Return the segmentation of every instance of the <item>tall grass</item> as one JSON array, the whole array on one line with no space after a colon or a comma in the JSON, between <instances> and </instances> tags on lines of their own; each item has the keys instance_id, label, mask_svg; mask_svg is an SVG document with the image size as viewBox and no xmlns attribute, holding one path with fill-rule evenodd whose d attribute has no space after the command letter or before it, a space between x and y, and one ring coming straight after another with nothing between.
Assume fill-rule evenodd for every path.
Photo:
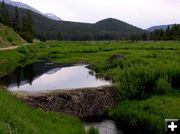
<instances>
[{"instance_id":1,"label":"tall grass","mask_svg":"<svg viewBox=\"0 0 180 134\"><path fill-rule=\"evenodd\" d=\"M180 73L180 69L178 64L174 64L172 63L168 65L165 65L156 63L156 64L146 66L141 64L140 65L136 65L120 70L119 75L117 79L116 85L119 99L144 99L150 97L154 95L162 95L167 94L171 92L171 87L176 87L176 82L180 81L179 77L178 76Z\"/></svg>"},{"instance_id":2,"label":"tall grass","mask_svg":"<svg viewBox=\"0 0 180 134\"><path fill-rule=\"evenodd\" d=\"M115 120L129 124L131 126L141 126L150 131L159 133L163 132L165 118L180 118L179 107L180 107L179 92L176 91L180 89L180 42L140 42L136 43L124 42L60 42L52 41L54 42L39 43L35 43L30 46L25 46L15 50L0 52L0 77L16 68L16 66L27 64L41 57L47 57L52 61L64 64L83 63L90 64L92 69L95 71L97 76L111 79L116 88L118 104L114 109L110 109L109 116ZM33 110L15 99L4 91L0 91L0 118L0 128L0 132L11 132L15 133L19 132L36 133L45 132L51 133L54 131L57 133L84 133L81 124L78 120L71 117L68 117L62 114L52 113L45 113L40 110ZM109 63L108 58L115 54L120 54L125 57L122 59L116 59ZM27 59L27 61L22 62L23 59ZM171 95L176 93L176 96Z\"/></svg>"},{"instance_id":3,"label":"tall grass","mask_svg":"<svg viewBox=\"0 0 180 134\"><path fill-rule=\"evenodd\" d=\"M9 133L14 134L53 134L51 133L56 134L54 133L61 134L83 134L86 132L85 131L82 124L80 120L74 117L65 115L60 113L46 112L40 109L33 109L19 101L14 97L1 88L0 91L0 133L3 134Z\"/></svg>"},{"instance_id":4,"label":"tall grass","mask_svg":"<svg viewBox=\"0 0 180 134\"><path fill-rule=\"evenodd\" d=\"M87 134L99 134L99 133L98 129L95 128L91 126L87 131Z\"/></svg>"}]
</instances>

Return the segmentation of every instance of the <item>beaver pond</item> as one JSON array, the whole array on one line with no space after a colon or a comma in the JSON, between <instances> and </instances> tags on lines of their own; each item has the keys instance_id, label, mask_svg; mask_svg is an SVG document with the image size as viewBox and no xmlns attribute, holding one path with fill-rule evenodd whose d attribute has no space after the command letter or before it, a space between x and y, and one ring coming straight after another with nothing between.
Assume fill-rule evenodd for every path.
<instances>
[{"instance_id":1,"label":"beaver pond","mask_svg":"<svg viewBox=\"0 0 180 134\"><path fill-rule=\"evenodd\" d=\"M98 129L99 133L100 134L125 134L120 130L119 129L114 121L110 120L103 120L100 122L101 121L97 122L86 122L84 123L85 127L86 130L90 128L92 126Z\"/></svg>"},{"instance_id":2,"label":"beaver pond","mask_svg":"<svg viewBox=\"0 0 180 134\"><path fill-rule=\"evenodd\" d=\"M95 102L89 103L88 98L89 96L93 100L99 99L99 103L104 97L106 99L106 103L100 108L100 112L102 108L108 105L111 106L114 102L113 98L112 91L108 89L104 92L102 90L104 89L98 89L98 87L111 86L112 83L103 79L96 78L95 73L86 66L88 65L83 65L77 64L79 65L61 66L63 65L47 62L38 62L31 64L24 67L18 67L12 72L1 78L0 79L1 84L6 85L9 91L14 92L25 92L30 95L34 94L43 93L48 93L52 91L68 91L60 97L60 95L55 99L60 99L57 107L66 105L60 102L64 101L67 105L69 100L64 100L65 96L69 95L71 97L75 96L84 102L85 106L92 105ZM123 132L118 129L116 123L110 120L102 120L104 121L92 122L84 122L85 129L91 126L95 127L99 130L99 134L122 134ZM54 109L50 106L46 106L46 104L48 103L44 103L40 104L41 106L45 105L45 109L46 111L47 107L51 107L48 110L69 113L74 114L78 108L75 108L75 110L69 112L67 107L60 107L58 111L56 107ZM26 100L27 103L31 101L32 106L39 107L39 102L40 99L42 103L42 99L44 98L40 96L35 98ZM75 89L83 89L85 88L91 92L85 91L87 92L82 91L75 91ZM77 105L72 99L72 106L68 106L72 109ZM81 95L80 97L78 92L82 92L81 94L88 97L83 98ZM96 93L93 91L93 87L95 91L97 87ZM47 95L45 99L49 100ZM86 110L89 111L89 109L85 107ZM92 110L90 114L94 114ZM97 94L96 97L92 94ZM97 96L102 96L102 98L98 97ZM98 104L97 107L101 107ZM90 91L91 89L92 87L92 91ZM75 92L71 92L74 90Z\"/></svg>"},{"instance_id":3,"label":"beaver pond","mask_svg":"<svg viewBox=\"0 0 180 134\"><path fill-rule=\"evenodd\" d=\"M29 92L45 92L55 90L66 90L93 87L97 87L111 85L111 82L101 79L97 78L91 70L87 68L87 65L79 65L63 66L58 64L39 62L24 66L26 67L19 67L14 70L14 72L10 73L1 79L2 82L7 86L9 91L16 92L20 91Z\"/></svg>"}]
</instances>

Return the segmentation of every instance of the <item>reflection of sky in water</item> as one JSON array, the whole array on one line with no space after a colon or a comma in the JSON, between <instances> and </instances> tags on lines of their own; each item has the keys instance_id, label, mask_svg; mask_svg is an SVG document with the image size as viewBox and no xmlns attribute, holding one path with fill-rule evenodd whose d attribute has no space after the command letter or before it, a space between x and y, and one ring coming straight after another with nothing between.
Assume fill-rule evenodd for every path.
<instances>
[{"instance_id":1,"label":"reflection of sky in water","mask_svg":"<svg viewBox=\"0 0 180 134\"><path fill-rule=\"evenodd\" d=\"M119 130L116 126L116 123L113 121L109 120L105 120L100 122L93 122L83 124L85 125L85 127L86 131L88 129L92 126L98 129L99 130L99 134L125 134L123 132Z\"/></svg>"},{"instance_id":2,"label":"reflection of sky in water","mask_svg":"<svg viewBox=\"0 0 180 134\"><path fill-rule=\"evenodd\" d=\"M71 89L89 87L97 87L112 84L109 82L104 80L96 79L96 77L89 74L90 69L85 68L85 65L79 66L81 65L77 66L59 68L59 70L56 68L53 73L53 70L51 70L45 73L39 77L34 80L33 81L31 86L29 83L22 84L18 87L17 85L13 84L12 84L7 88L11 91L25 91L32 92L41 91L45 90L45 91L49 90L64 89Z\"/></svg>"}]
</instances>

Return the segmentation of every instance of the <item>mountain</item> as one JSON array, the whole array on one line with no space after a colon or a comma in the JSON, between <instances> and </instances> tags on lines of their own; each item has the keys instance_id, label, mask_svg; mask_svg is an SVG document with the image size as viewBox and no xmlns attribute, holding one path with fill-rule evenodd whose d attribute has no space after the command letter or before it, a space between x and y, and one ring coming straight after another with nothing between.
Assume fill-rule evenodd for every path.
<instances>
[{"instance_id":1,"label":"mountain","mask_svg":"<svg viewBox=\"0 0 180 134\"><path fill-rule=\"evenodd\" d=\"M117 31L132 32L142 32L142 29L139 28L131 25L125 22L121 21L117 19L112 18L109 18L102 20L94 24L97 30L98 29L100 31L114 31L119 32Z\"/></svg>"},{"instance_id":2,"label":"mountain","mask_svg":"<svg viewBox=\"0 0 180 134\"><path fill-rule=\"evenodd\" d=\"M58 20L60 21L62 19L60 18L59 17L55 15L50 13L47 13L44 15L51 19L59 21Z\"/></svg>"},{"instance_id":3,"label":"mountain","mask_svg":"<svg viewBox=\"0 0 180 134\"><path fill-rule=\"evenodd\" d=\"M23 3L10 0L4 0L5 3L13 6L18 6L16 7L27 9L39 14L40 14L50 19L57 20L61 21L62 20L58 17L54 15L49 13L45 14L42 13L36 9L28 5ZM1 3L3 0L0 0Z\"/></svg>"},{"instance_id":4,"label":"mountain","mask_svg":"<svg viewBox=\"0 0 180 134\"><path fill-rule=\"evenodd\" d=\"M132 36L136 36L136 38L138 38L146 31L140 28L131 25L125 22L116 19L110 18L99 21L96 23L83 23L79 22L63 21L64 20L60 21L50 19L39 13L35 10L36 11L32 11L33 25L34 37L40 39L40 38L44 38L50 40L62 39L67 40L126 40L132 38ZM7 5L9 12L10 17L13 22L14 11L15 7L11 5ZM22 18L28 10L24 8L19 8L20 17Z\"/></svg>"},{"instance_id":5,"label":"mountain","mask_svg":"<svg viewBox=\"0 0 180 134\"><path fill-rule=\"evenodd\" d=\"M170 25L163 25L153 26L145 30L152 32L155 30L160 30L161 29L165 31L168 27L168 26L172 27L173 24L168 24Z\"/></svg>"},{"instance_id":6,"label":"mountain","mask_svg":"<svg viewBox=\"0 0 180 134\"><path fill-rule=\"evenodd\" d=\"M0 47L5 47L17 45L22 45L20 44L26 43L13 29L6 26L0 23Z\"/></svg>"}]
</instances>

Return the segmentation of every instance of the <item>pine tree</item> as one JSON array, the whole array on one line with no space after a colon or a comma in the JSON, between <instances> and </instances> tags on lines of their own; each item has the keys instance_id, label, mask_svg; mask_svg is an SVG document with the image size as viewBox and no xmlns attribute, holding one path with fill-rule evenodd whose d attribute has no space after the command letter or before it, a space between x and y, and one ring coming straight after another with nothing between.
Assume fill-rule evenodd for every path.
<instances>
[{"instance_id":1,"label":"pine tree","mask_svg":"<svg viewBox=\"0 0 180 134\"><path fill-rule=\"evenodd\" d=\"M1 8L0 12L1 12L0 18L0 22L2 22L4 24L9 26L9 15L7 7L4 1L5 0L3 0L1 4Z\"/></svg>"},{"instance_id":2,"label":"pine tree","mask_svg":"<svg viewBox=\"0 0 180 134\"><path fill-rule=\"evenodd\" d=\"M32 27L33 24L31 11L29 9L24 16L22 20L22 33L21 33L23 38L28 42L31 43L33 42L33 25Z\"/></svg>"},{"instance_id":3,"label":"pine tree","mask_svg":"<svg viewBox=\"0 0 180 134\"><path fill-rule=\"evenodd\" d=\"M58 32L57 37L58 40L62 40L63 38L63 36L61 32Z\"/></svg>"},{"instance_id":4,"label":"pine tree","mask_svg":"<svg viewBox=\"0 0 180 134\"><path fill-rule=\"evenodd\" d=\"M168 26L165 32L166 39L165 37L166 40L171 40L172 38L172 34L170 26Z\"/></svg>"},{"instance_id":5,"label":"pine tree","mask_svg":"<svg viewBox=\"0 0 180 134\"><path fill-rule=\"evenodd\" d=\"M19 11L17 7L15 7L14 13L13 26L13 27L16 32L20 32L21 31L20 20Z\"/></svg>"}]
</instances>

